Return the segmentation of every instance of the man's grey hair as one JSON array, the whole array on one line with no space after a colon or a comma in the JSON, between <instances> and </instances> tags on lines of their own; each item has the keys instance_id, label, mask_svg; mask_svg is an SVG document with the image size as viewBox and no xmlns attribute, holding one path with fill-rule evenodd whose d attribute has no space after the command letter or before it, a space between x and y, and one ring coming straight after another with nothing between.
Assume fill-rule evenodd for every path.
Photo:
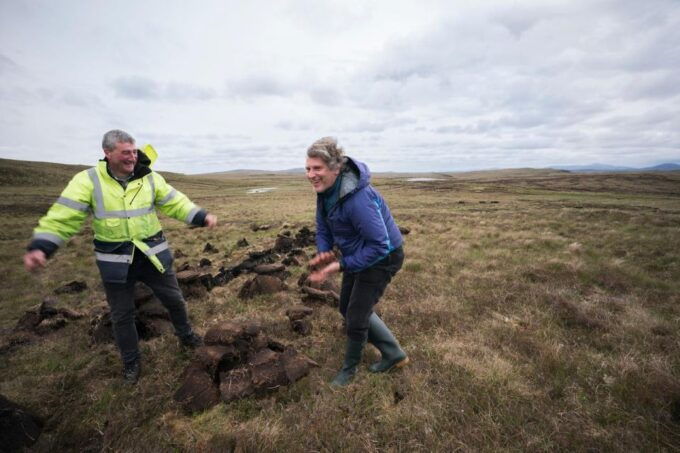
<instances>
[{"instance_id":1,"label":"man's grey hair","mask_svg":"<svg viewBox=\"0 0 680 453\"><path fill-rule=\"evenodd\" d=\"M327 166L332 170L335 170L342 167L346 161L343 148L338 146L337 139L333 137L324 137L314 142L307 150L307 157L314 158L321 158Z\"/></svg>"},{"instance_id":2,"label":"man's grey hair","mask_svg":"<svg viewBox=\"0 0 680 453\"><path fill-rule=\"evenodd\" d=\"M104 135L102 141L102 148L107 151L113 151L115 148L117 143L126 143L135 144L135 139L131 135L124 131L116 129L108 131Z\"/></svg>"}]
</instances>

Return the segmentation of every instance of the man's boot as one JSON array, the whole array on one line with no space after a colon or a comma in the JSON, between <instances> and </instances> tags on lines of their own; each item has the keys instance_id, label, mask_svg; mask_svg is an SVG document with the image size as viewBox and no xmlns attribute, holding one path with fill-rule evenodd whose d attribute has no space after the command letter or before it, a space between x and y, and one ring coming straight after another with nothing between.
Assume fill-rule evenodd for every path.
<instances>
[{"instance_id":1,"label":"man's boot","mask_svg":"<svg viewBox=\"0 0 680 453\"><path fill-rule=\"evenodd\" d=\"M139 358L129 363L124 364L123 374L123 378L126 383L131 385L135 385L139 379L141 372L141 362Z\"/></svg>"},{"instance_id":2,"label":"man's boot","mask_svg":"<svg viewBox=\"0 0 680 453\"><path fill-rule=\"evenodd\" d=\"M405 352L400 348L399 344L394 336L377 314L373 313L369 319L368 342L372 344L380 351L382 356L381 360L369 366L369 371L376 373L388 372L388 371L405 366L409 361Z\"/></svg>"},{"instance_id":3,"label":"man's boot","mask_svg":"<svg viewBox=\"0 0 680 453\"><path fill-rule=\"evenodd\" d=\"M204 345L203 340L200 336L193 332L188 335L184 337L180 338L180 342L181 346L185 349L195 349L199 347Z\"/></svg>"},{"instance_id":4,"label":"man's boot","mask_svg":"<svg viewBox=\"0 0 680 453\"><path fill-rule=\"evenodd\" d=\"M345 357L343 365L341 369L332 381L331 385L340 387L345 386L351 381L356 373L357 367L361 360L363 349L366 341L357 341L349 339L347 341Z\"/></svg>"}]
</instances>

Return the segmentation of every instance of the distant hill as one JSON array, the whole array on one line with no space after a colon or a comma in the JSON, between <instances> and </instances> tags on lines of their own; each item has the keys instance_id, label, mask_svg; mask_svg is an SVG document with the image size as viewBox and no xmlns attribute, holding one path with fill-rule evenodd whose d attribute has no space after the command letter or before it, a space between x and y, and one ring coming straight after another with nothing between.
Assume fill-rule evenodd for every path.
<instances>
[{"instance_id":1,"label":"distant hill","mask_svg":"<svg viewBox=\"0 0 680 453\"><path fill-rule=\"evenodd\" d=\"M40 185L45 186L63 186L67 184L76 173L92 167L84 165L63 164L34 161L28 161L0 158L0 187L5 186L23 187ZM179 173L167 172L160 172L169 182L195 180L196 178Z\"/></svg>"},{"instance_id":2,"label":"distant hill","mask_svg":"<svg viewBox=\"0 0 680 453\"><path fill-rule=\"evenodd\" d=\"M595 163L594 164L584 165L575 165L555 166L547 167L554 169L565 170L573 172L630 172L653 171L675 171L680 170L680 165L673 163L666 163L650 167L639 168Z\"/></svg>"},{"instance_id":3,"label":"distant hill","mask_svg":"<svg viewBox=\"0 0 680 453\"><path fill-rule=\"evenodd\" d=\"M246 169L239 169L217 172L194 174L197 176L211 177L232 176L262 175L271 174L276 175L299 174L304 174L305 172L304 168L291 168L293 169L277 170L268 170Z\"/></svg>"},{"instance_id":4,"label":"distant hill","mask_svg":"<svg viewBox=\"0 0 680 453\"><path fill-rule=\"evenodd\" d=\"M543 177L551 177L569 173L565 170L561 170L549 168L542 169L530 168L512 168L510 169L496 169L472 171L437 173L435 177L445 177L453 179L469 180L476 179L483 180L506 179L517 179Z\"/></svg>"},{"instance_id":5,"label":"distant hill","mask_svg":"<svg viewBox=\"0 0 680 453\"><path fill-rule=\"evenodd\" d=\"M673 163L665 163L656 166L644 168L646 169L643 170L648 171L675 171L680 170L680 165Z\"/></svg>"},{"instance_id":6,"label":"distant hill","mask_svg":"<svg viewBox=\"0 0 680 453\"><path fill-rule=\"evenodd\" d=\"M78 172L88 168L88 166L51 163L43 162L27 161L8 159L0 159L0 186L7 186L64 185Z\"/></svg>"},{"instance_id":7,"label":"distant hill","mask_svg":"<svg viewBox=\"0 0 680 453\"><path fill-rule=\"evenodd\" d=\"M574 166L554 166L540 169L532 168L494 169L458 172L453 171L441 172L373 172L374 177L393 178L424 177L450 179L478 179L540 177L557 175L562 172L591 173L599 172L606 173L637 172L680 171L680 164L674 163L665 163L650 167L638 168L597 164ZM89 168L89 166L18 160L0 158L0 186L35 186L36 184L54 186L63 186L79 171ZM187 175L182 173L160 172L170 182L196 182L197 178L207 178L205 179L254 176L264 177L269 176L304 175L304 168L292 168L284 170L270 170L238 169L229 171Z\"/></svg>"}]
</instances>

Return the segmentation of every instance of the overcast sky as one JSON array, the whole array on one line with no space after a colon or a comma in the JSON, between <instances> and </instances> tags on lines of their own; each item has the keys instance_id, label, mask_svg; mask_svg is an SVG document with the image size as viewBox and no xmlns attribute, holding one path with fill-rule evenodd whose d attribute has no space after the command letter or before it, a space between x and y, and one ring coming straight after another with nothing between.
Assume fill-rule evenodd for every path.
<instances>
[{"instance_id":1,"label":"overcast sky","mask_svg":"<svg viewBox=\"0 0 680 453\"><path fill-rule=\"evenodd\" d=\"M304 166L304 151L316 138L335 135L348 155L367 162L374 171L440 171L598 163L638 166L680 161L680 0L453 1L418 0L354 1L298 0L274 1L137 1L1 0L0 11L0 157L92 165L101 155L101 137L108 129L121 128L132 134L140 144L152 143L160 153L157 169L193 173L239 169L284 169Z\"/></svg>"}]
</instances>

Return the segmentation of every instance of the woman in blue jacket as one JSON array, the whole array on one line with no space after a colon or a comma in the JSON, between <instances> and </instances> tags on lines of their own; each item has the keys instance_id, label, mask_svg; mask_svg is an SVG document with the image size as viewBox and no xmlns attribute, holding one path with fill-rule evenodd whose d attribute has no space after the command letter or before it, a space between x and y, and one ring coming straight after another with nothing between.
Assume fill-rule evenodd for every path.
<instances>
[{"instance_id":1,"label":"woman in blue jacket","mask_svg":"<svg viewBox=\"0 0 680 453\"><path fill-rule=\"evenodd\" d=\"M342 368L332 381L332 385L341 386L348 384L355 374L367 341L380 350L382 357L380 361L371 365L368 369L373 372L384 372L407 365L408 358L388 328L372 310L382 295L387 285L402 266L404 258L402 236L383 198L370 184L370 173L366 165L344 155L335 138L326 136L312 144L307 150L306 175L317 194L316 235L318 254L309 263L313 271L309 279L319 283L335 272L343 272L339 310L345 319L348 337L345 358ZM343 256L338 260L332 250L335 244Z\"/></svg>"}]
</instances>

